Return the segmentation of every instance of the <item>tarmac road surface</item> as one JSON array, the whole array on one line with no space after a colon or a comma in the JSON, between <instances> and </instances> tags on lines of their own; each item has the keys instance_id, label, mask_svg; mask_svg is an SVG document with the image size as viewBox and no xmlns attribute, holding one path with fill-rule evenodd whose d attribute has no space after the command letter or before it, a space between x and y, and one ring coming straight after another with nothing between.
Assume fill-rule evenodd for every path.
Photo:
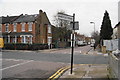
<instances>
[{"instance_id":1,"label":"tarmac road surface","mask_svg":"<svg viewBox=\"0 0 120 80\"><path fill-rule=\"evenodd\" d=\"M3 67L4 68L0 69L1 72L2 70L2 78L49 78L49 76L50 76L60 68L66 65L67 64L62 63L58 63L43 61L38 61L28 60L24 60L8 59L3 59Z\"/></svg>"},{"instance_id":2,"label":"tarmac road surface","mask_svg":"<svg viewBox=\"0 0 120 80\"><path fill-rule=\"evenodd\" d=\"M3 51L0 55L2 55L2 59L1 57L0 62L2 62L2 68L0 68L0 71L2 71L2 77L5 78L47 78L49 77L60 68L67 65L70 65L70 61L71 53L70 54L71 49L60 49L62 50L48 51L50 50L44 51ZM87 55L86 52L87 52L92 48L89 46L83 46L85 47L81 47L75 48L74 59L74 64L107 64L108 62L108 57L106 57L102 55ZM84 54L85 52L85 56Z\"/></svg>"}]
</instances>

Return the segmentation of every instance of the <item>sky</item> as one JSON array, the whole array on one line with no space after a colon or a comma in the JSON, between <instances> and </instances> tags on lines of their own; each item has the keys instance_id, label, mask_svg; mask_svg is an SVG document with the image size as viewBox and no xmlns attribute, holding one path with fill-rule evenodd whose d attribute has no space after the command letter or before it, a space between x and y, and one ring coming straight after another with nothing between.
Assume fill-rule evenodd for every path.
<instances>
[{"instance_id":1,"label":"sky","mask_svg":"<svg viewBox=\"0 0 120 80\"><path fill-rule=\"evenodd\" d=\"M95 22L95 29L96 31L100 31L100 29L102 22L105 10L107 10L109 14L111 21L112 27L114 27L118 22L118 1L120 0L0 0L0 16L7 16L7 15L11 16L23 14L38 14L40 9L47 13L47 15L51 23L53 23L54 18L54 14L55 16L57 12L62 10L66 13L70 15L74 15L72 14L75 13L75 21L79 21L79 30L76 31L81 34L85 34L86 36L90 36L91 34L94 30L94 25L89 23L91 22Z\"/></svg>"}]
</instances>

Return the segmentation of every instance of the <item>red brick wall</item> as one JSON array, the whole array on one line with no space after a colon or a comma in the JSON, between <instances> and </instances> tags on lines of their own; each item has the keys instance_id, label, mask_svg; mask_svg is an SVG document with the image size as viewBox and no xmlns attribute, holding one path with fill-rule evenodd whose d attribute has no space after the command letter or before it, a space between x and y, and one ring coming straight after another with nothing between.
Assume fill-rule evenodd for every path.
<instances>
[{"instance_id":1,"label":"red brick wall","mask_svg":"<svg viewBox=\"0 0 120 80\"><path fill-rule=\"evenodd\" d=\"M32 24L32 31L29 31L29 26L27 22L25 25L25 31L24 32L29 32L33 34L33 43L35 43L35 23ZM16 32L23 32L21 29L22 29L22 24L21 23L17 23L16 27L17 25L16 29L17 27ZM15 32L14 31L14 25L13 24L9 24L9 29L8 27L9 31ZM2 24L2 32L5 32L5 24ZM17 38L19 39L16 41L20 43L21 42L21 38ZM11 41L12 43L12 40Z\"/></svg>"},{"instance_id":2,"label":"red brick wall","mask_svg":"<svg viewBox=\"0 0 120 80\"><path fill-rule=\"evenodd\" d=\"M22 26L19 22L17 25L17 32L21 32L21 26Z\"/></svg>"},{"instance_id":3,"label":"red brick wall","mask_svg":"<svg viewBox=\"0 0 120 80\"><path fill-rule=\"evenodd\" d=\"M2 32L5 32L5 24L2 24Z\"/></svg>"},{"instance_id":4,"label":"red brick wall","mask_svg":"<svg viewBox=\"0 0 120 80\"><path fill-rule=\"evenodd\" d=\"M13 33L13 24L9 24L9 31L12 31Z\"/></svg>"},{"instance_id":5,"label":"red brick wall","mask_svg":"<svg viewBox=\"0 0 120 80\"><path fill-rule=\"evenodd\" d=\"M25 26L25 32L28 32L28 23L26 23Z\"/></svg>"},{"instance_id":6,"label":"red brick wall","mask_svg":"<svg viewBox=\"0 0 120 80\"><path fill-rule=\"evenodd\" d=\"M32 24L32 29L33 39L33 43L35 43L35 23Z\"/></svg>"}]
</instances>

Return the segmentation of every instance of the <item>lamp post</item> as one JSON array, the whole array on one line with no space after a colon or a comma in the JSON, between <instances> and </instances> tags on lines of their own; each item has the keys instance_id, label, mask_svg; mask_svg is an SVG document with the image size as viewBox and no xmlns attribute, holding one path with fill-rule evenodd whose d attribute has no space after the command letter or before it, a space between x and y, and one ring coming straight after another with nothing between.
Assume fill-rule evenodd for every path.
<instances>
[{"instance_id":1,"label":"lamp post","mask_svg":"<svg viewBox=\"0 0 120 80\"><path fill-rule=\"evenodd\" d=\"M91 22L89 23L94 24L94 35L95 33L95 22Z\"/></svg>"},{"instance_id":2,"label":"lamp post","mask_svg":"<svg viewBox=\"0 0 120 80\"><path fill-rule=\"evenodd\" d=\"M94 24L94 36L95 34L95 22L91 22L89 23ZM94 44L94 51L95 49L95 42ZM94 39L95 41L95 38Z\"/></svg>"}]
</instances>

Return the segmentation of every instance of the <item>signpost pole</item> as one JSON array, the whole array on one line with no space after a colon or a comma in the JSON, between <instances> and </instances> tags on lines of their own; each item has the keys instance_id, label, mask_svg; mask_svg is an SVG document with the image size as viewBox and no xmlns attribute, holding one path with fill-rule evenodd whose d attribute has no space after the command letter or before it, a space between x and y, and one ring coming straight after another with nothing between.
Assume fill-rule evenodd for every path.
<instances>
[{"instance_id":1,"label":"signpost pole","mask_svg":"<svg viewBox=\"0 0 120 80\"><path fill-rule=\"evenodd\" d=\"M71 72L70 72L72 75L73 67L73 59L74 47L74 35L75 29L74 31L75 23L75 14L73 14L73 23L72 36L72 45L71 58Z\"/></svg>"}]
</instances>

